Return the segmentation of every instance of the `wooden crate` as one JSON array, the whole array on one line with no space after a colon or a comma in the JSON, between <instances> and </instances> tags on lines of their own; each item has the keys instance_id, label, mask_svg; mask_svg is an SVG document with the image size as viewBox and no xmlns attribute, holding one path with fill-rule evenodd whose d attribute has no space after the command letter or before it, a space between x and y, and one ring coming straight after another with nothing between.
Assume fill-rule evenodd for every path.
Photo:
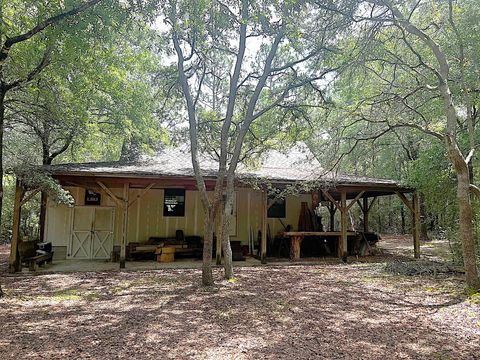
<instances>
[{"instance_id":1,"label":"wooden crate","mask_svg":"<svg viewBox=\"0 0 480 360\"><path fill-rule=\"evenodd\" d=\"M174 262L174 253L163 253L159 255L157 255L157 262L167 263L172 262Z\"/></svg>"},{"instance_id":2,"label":"wooden crate","mask_svg":"<svg viewBox=\"0 0 480 360\"><path fill-rule=\"evenodd\" d=\"M162 254L174 254L175 252L175 247L174 247L167 246L162 248Z\"/></svg>"}]
</instances>

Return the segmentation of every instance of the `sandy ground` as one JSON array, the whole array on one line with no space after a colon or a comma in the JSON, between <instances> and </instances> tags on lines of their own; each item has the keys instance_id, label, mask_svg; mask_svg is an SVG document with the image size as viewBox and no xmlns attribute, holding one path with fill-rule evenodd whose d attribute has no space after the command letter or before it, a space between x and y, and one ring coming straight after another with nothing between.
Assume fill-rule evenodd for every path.
<instances>
[{"instance_id":1,"label":"sandy ground","mask_svg":"<svg viewBox=\"0 0 480 360\"><path fill-rule=\"evenodd\" d=\"M0 301L0 359L19 358L44 358L53 359L76 358L108 359L112 358L239 359L480 359L480 300L464 295L462 277L458 275L431 277L406 277L389 275L383 270L389 257L366 263L253 267L236 268L237 282L221 281L221 269L214 270L218 285L207 290L199 286L200 272L195 269L174 269L121 272L117 271L5 276L7 247L0 247L0 269L6 297ZM400 246L405 238L393 243Z\"/></svg>"}]
</instances>

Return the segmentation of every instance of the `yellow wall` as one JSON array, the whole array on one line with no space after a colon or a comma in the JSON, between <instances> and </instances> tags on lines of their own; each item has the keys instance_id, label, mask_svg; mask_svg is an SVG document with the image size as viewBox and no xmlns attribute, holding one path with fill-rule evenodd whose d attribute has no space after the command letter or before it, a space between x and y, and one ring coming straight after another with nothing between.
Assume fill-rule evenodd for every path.
<instances>
[{"instance_id":1,"label":"yellow wall","mask_svg":"<svg viewBox=\"0 0 480 360\"><path fill-rule=\"evenodd\" d=\"M177 229L183 230L186 236L193 235L203 236L204 218L202 206L198 191L186 191L185 217L163 217L163 189L152 189L134 203L129 209L128 216L129 216L127 242L145 242L150 236L167 237L174 237ZM237 221L235 235L230 238L234 240L240 240L244 244L248 244L250 230L256 240L261 225L262 197L260 192L251 189L241 188L237 190L236 207ZM47 210L45 239L57 247L67 246L71 235L72 209L63 205L59 205L49 202ZM301 203L303 201L310 203L311 199L310 195L288 196L286 202L286 218L282 219L285 225L292 224L292 229L296 231ZM121 235L123 219L123 211L105 192L101 192L101 206L115 207L115 215L114 244L119 245L121 241ZM75 206L84 206L85 189L76 187L67 188L75 199ZM267 219L272 236L283 230L283 226L278 219ZM142 190L132 189L128 194L131 202ZM111 189L115 195L122 197L124 189Z\"/></svg>"}]
</instances>

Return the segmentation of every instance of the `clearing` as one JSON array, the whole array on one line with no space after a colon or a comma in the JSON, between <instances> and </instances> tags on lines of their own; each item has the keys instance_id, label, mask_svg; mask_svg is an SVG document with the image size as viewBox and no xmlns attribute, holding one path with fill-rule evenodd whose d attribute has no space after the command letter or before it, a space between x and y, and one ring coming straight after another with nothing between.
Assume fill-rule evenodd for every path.
<instances>
[{"instance_id":1,"label":"clearing","mask_svg":"<svg viewBox=\"0 0 480 360\"><path fill-rule=\"evenodd\" d=\"M68 273L5 276L1 280L7 295L0 302L0 358L127 358L238 359L330 359L480 359L480 296L465 296L460 274L442 274L435 276L405 276L393 275L385 271L385 262L394 260L387 256L374 262L342 264L336 263L250 267L237 268L237 282L221 282L221 269L214 269L219 285L209 290L199 287L200 271L192 269L172 269L144 271ZM0 250L0 272L5 273L8 248L4 245Z\"/></svg>"}]
</instances>

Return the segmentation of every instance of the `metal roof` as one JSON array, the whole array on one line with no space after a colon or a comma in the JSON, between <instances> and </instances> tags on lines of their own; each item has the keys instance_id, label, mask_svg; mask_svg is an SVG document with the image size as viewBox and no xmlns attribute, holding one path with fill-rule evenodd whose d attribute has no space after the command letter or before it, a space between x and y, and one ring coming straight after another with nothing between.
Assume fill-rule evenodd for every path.
<instances>
[{"instance_id":1,"label":"metal roof","mask_svg":"<svg viewBox=\"0 0 480 360\"><path fill-rule=\"evenodd\" d=\"M285 153L274 150L270 151L261 157L248 162L258 163L258 166L247 166L243 164L239 164L236 175L239 180L248 179L268 180L274 182L322 181L329 183L355 185L371 185L407 188L394 180L337 174L324 170L318 161L304 145L297 145ZM73 163L53 165L45 167L48 171L54 175L92 176L111 177L131 177L136 178L157 176L162 177L175 177L192 178L194 174L189 151L181 148L167 147L154 156L144 156L136 162L107 162ZM209 155L203 154L200 158L201 168L205 177L215 177L218 170L218 162Z\"/></svg>"}]
</instances>

